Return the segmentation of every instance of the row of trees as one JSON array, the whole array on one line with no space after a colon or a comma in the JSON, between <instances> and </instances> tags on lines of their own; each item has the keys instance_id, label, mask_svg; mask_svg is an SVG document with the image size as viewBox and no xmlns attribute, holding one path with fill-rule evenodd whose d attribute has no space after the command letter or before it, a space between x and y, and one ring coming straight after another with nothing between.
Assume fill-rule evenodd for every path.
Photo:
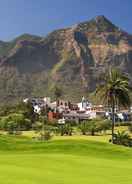
<instances>
[{"instance_id":1,"label":"row of trees","mask_svg":"<svg viewBox=\"0 0 132 184\"><path fill-rule=\"evenodd\" d=\"M96 132L103 132L105 134L107 130L110 130L111 128L111 121L107 120L97 119L93 119L95 120L86 121L82 122L79 126L79 128L81 131L83 135L87 135L89 133L93 136L94 136Z\"/></svg>"},{"instance_id":2,"label":"row of trees","mask_svg":"<svg viewBox=\"0 0 132 184\"><path fill-rule=\"evenodd\" d=\"M0 121L0 129L6 131L10 134L19 134L23 131L26 130L33 130L40 133L41 137L46 133L44 132L51 134L49 133L60 134L61 136L66 135L72 136L73 132L77 132L79 131L84 135L90 134L94 136L96 132L102 132L102 130L105 134L105 131L111 128L111 122L107 120L96 119L94 120L85 121L77 125L76 122L71 122L69 121L64 124L60 125L59 126L57 122L49 122L45 116L36 117L36 121L32 122L31 119L32 116L25 117L24 113L12 113L2 117Z\"/></svg>"},{"instance_id":3,"label":"row of trees","mask_svg":"<svg viewBox=\"0 0 132 184\"><path fill-rule=\"evenodd\" d=\"M15 132L19 130L19 131L24 130L30 130L35 123L39 118L39 116L35 113L33 108L31 104L30 103L24 104L26 103L19 103L19 104L12 106L2 107L0 110L0 129L2 130L9 131L11 133Z\"/></svg>"}]
</instances>

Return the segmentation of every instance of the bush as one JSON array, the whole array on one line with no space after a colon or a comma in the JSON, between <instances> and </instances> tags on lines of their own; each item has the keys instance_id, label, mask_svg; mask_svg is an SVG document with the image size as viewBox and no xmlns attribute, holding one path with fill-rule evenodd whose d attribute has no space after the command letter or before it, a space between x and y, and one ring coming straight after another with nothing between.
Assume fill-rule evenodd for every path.
<instances>
[{"instance_id":1,"label":"bush","mask_svg":"<svg viewBox=\"0 0 132 184\"><path fill-rule=\"evenodd\" d=\"M30 127L31 122L30 121L30 120L25 118L24 115L19 113L20 114L14 113L12 113L6 116L2 117L1 116L0 125L0 129L7 131L10 129L14 130L18 129L21 130L25 130L29 129L26 127Z\"/></svg>"},{"instance_id":2,"label":"bush","mask_svg":"<svg viewBox=\"0 0 132 184\"><path fill-rule=\"evenodd\" d=\"M8 122L13 120L13 121L17 122L16 121L20 123L21 125L21 130L28 130L32 128L32 124L34 124L38 119L38 113L37 115L34 111L34 109L31 103L27 103L21 102L21 103L11 106L5 106L0 109L0 113L1 119L0 117L0 125L2 120L3 122L3 119L8 119Z\"/></svg>"},{"instance_id":3,"label":"bush","mask_svg":"<svg viewBox=\"0 0 132 184\"><path fill-rule=\"evenodd\" d=\"M22 131L17 131L13 134L18 135L22 135Z\"/></svg>"},{"instance_id":4,"label":"bush","mask_svg":"<svg viewBox=\"0 0 132 184\"><path fill-rule=\"evenodd\" d=\"M99 120L98 123L98 127L99 131L103 131L105 134L107 130L111 129L111 121L109 120Z\"/></svg>"},{"instance_id":5,"label":"bush","mask_svg":"<svg viewBox=\"0 0 132 184\"><path fill-rule=\"evenodd\" d=\"M65 125L59 125L58 128L57 132L60 133L61 137L62 136L65 134Z\"/></svg>"},{"instance_id":6,"label":"bush","mask_svg":"<svg viewBox=\"0 0 132 184\"><path fill-rule=\"evenodd\" d=\"M37 132L39 132L42 128L42 123L38 121L36 122L32 125L32 129L36 131Z\"/></svg>"},{"instance_id":7,"label":"bush","mask_svg":"<svg viewBox=\"0 0 132 184\"><path fill-rule=\"evenodd\" d=\"M73 129L70 123L67 123L63 125L59 125L58 128L58 133L62 134L60 135L62 136L67 135L71 136L73 131Z\"/></svg>"},{"instance_id":8,"label":"bush","mask_svg":"<svg viewBox=\"0 0 132 184\"><path fill-rule=\"evenodd\" d=\"M128 127L129 132L132 133L132 125L131 123Z\"/></svg>"},{"instance_id":9,"label":"bush","mask_svg":"<svg viewBox=\"0 0 132 184\"><path fill-rule=\"evenodd\" d=\"M100 131L107 132L105 131L111 128L111 121L107 120L97 119L92 119L94 120L83 121L78 127L84 136L85 135L88 133L89 133L93 136L94 136L96 132L102 132Z\"/></svg>"},{"instance_id":10,"label":"bush","mask_svg":"<svg viewBox=\"0 0 132 184\"><path fill-rule=\"evenodd\" d=\"M131 147L132 145L132 140L129 135L129 134L124 131L120 132L118 130L117 134L114 134L114 139L113 143L115 144L127 146Z\"/></svg>"},{"instance_id":11,"label":"bush","mask_svg":"<svg viewBox=\"0 0 132 184\"><path fill-rule=\"evenodd\" d=\"M86 135L88 131L88 124L87 126L88 122L85 121L81 123L78 127L82 134L82 135Z\"/></svg>"},{"instance_id":12,"label":"bush","mask_svg":"<svg viewBox=\"0 0 132 184\"><path fill-rule=\"evenodd\" d=\"M48 125L48 121L47 118L41 117L40 118L40 122L37 122L35 123L33 129L34 127L34 131L35 129L37 133L38 132L40 136L39 135L39 140L43 140L47 141L51 139L52 137L52 126Z\"/></svg>"},{"instance_id":13,"label":"bush","mask_svg":"<svg viewBox=\"0 0 132 184\"><path fill-rule=\"evenodd\" d=\"M73 131L73 128L72 127L69 123L65 125L65 134L71 136Z\"/></svg>"},{"instance_id":14,"label":"bush","mask_svg":"<svg viewBox=\"0 0 132 184\"><path fill-rule=\"evenodd\" d=\"M121 126L127 126L131 125L131 122L127 122L129 121L125 122L116 122L115 125L116 127Z\"/></svg>"},{"instance_id":15,"label":"bush","mask_svg":"<svg viewBox=\"0 0 132 184\"><path fill-rule=\"evenodd\" d=\"M89 133L93 136L96 134L94 133L101 131L100 127L97 120L91 120L88 124L87 126L88 130Z\"/></svg>"},{"instance_id":16,"label":"bush","mask_svg":"<svg viewBox=\"0 0 132 184\"><path fill-rule=\"evenodd\" d=\"M43 140L47 141L51 139L52 137L51 132L49 131L45 131L44 133L40 133L40 135L39 140Z\"/></svg>"}]
</instances>

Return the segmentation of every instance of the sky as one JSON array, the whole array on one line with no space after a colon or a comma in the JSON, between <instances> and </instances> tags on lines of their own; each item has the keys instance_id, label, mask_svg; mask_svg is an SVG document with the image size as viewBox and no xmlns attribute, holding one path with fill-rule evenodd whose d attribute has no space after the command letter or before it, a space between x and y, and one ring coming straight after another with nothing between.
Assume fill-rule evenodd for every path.
<instances>
[{"instance_id":1,"label":"sky","mask_svg":"<svg viewBox=\"0 0 132 184\"><path fill-rule=\"evenodd\" d=\"M54 30L61 28L68 27L75 24L80 22L89 20L99 15L103 15L112 21L112 22L126 31L132 34L132 0L0 0L0 40L4 40L6 41L11 40L20 35L26 33L43 36Z\"/></svg>"}]
</instances>

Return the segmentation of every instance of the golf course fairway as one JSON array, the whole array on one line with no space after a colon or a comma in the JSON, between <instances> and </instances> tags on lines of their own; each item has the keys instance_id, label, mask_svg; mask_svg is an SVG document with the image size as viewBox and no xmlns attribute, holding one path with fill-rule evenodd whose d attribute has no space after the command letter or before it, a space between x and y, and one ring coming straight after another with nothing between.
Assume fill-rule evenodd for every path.
<instances>
[{"instance_id":1,"label":"golf course fairway","mask_svg":"<svg viewBox=\"0 0 132 184\"><path fill-rule=\"evenodd\" d=\"M107 143L89 140L78 140L80 139L72 140L51 140L48 142L40 142L25 138L19 138L7 136L0 136L0 184L132 184L132 149Z\"/></svg>"}]
</instances>

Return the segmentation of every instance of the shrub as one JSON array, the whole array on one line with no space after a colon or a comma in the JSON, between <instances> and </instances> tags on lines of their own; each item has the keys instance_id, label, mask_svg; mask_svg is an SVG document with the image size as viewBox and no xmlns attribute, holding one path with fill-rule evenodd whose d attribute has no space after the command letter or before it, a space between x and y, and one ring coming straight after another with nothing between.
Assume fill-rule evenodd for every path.
<instances>
[{"instance_id":1,"label":"shrub","mask_svg":"<svg viewBox=\"0 0 132 184\"><path fill-rule=\"evenodd\" d=\"M96 119L92 119L94 120L83 121L78 127L84 136L85 135L88 133L89 133L93 136L94 136L96 132L102 132L100 131L106 132L106 130L110 129L111 125L111 122L108 120Z\"/></svg>"},{"instance_id":2,"label":"shrub","mask_svg":"<svg viewBox=\"0 0 132 184\"><path fill-rule=\"evenodd\" d=\"M132 133L132 125L131 123L128 127L129 132Z\"/></svg>"},{"instance_id":3,"label":"shrub","mask_svg":"<svg viewBox=\"0 0 132 184\"><path fill-rule=\"evenodd\" d=\"M73 131L73 128L72 127L69 123L65 125L65 134L71 136Z\"/></svg>"},{"instance_id":4,"label":"shrub","mask_svg":"<svg viewBox=\"0 0 132 184\"><path fill-rule=\"evenodd\" d=\"M88 124L87 126L89 134L90 133L93 137L95 134L95 133L100 131L101 130L99 125L98 124L96 120L91 120Z\"/></svg>"},{"instance_id":5,"label":"shrub","mask_svg":"<svg viewBox=\"0 0 132 184\"><path fill-rule=\"evenodd\" d=\"M39 140L43 140L47 141L51 139L52 137L52 133L53 129L52 131L52 126L49 125L49 122L47 118L43 116L40 116L39 120L41 121L37 121L33 126L33 129L36 130L36 133L39 133Z\"/></svg>"},{"instance_id":6,"label":"shrub","mask_svg":"<svg viewBox=\"0 0 132 184\"><path fill-rule=\"evenodd\" d=\"M88 122L85 121L81 123L81 125L80 123L78 127L82 134L82 135L86 135L88 131L88 125L87 127Z\"/></svg>"},{"instance_id":7,"label":"shrub","mask_svg":"<svg viewBox=\"0 0 132 184\"><path fill-rule=\"evenodd\" d=\"M58 128L57 132L60 133L61 137L62 136L65 134L65 125L59 125Z\"/></svg>"},{"instance_id":8,"label":"shrub","mask_svg":"<svg viewBox=\"0 0 132 184\"><path fill-rule=\"evenodd\" d=\"M73 131L73 129L70 123L67 123L63 125L59 125L58 128L58 133L62 134L60 135L62 136L67 135L71 136Z\"/></svg>"},{"instance_id":9,"label":"shrub","mask_svg":"<svg viewBox=\"0 0 132 184\"><path fill-rule=\"evenodd\" d=\"M114 138L113 143L115 144L127 146L131 147L132 145L132 140L129 135L129 134L124 131L120 132L118 131L115 135L114 133Z\"/></svg>"},{"instance_id":10,"label":"shrub","mask_svg":"<svg viewBox=\"0 0 132 184\"><path fill-rule=\"evenodd\" d=\"M127 126L131 125L131 122L127 121L125 122L116 122L115 125L116 127L121 126Z\"/></svg>"},{"instance_id":11,"label":"shrub","mask_svg":"<svg viewBox=\"0 0 132 184\"><path fill-rule=\"evenodd\" d=\"M100 120L97 122L99 131L103 131L105 134L107 130L111 129L111 121L109 120Z\"/></svg>"},{"instance_id":12,"label":"shrub","mask_svg":"<svg viewBox=\"0 0 132 184\"><path fill-rule=\"evenodd\" d=\"M28 128L29 126L30 128L30 122L31 124L30 120L25 118L24 115L19 113L20 114L16 113L12 113L6 116L1 117L0 124L0 129L5 130L13 129L16 130L16 129L19 130L17 129L22 130L27 130Z\"/></svg>"},{"instance_id":13,"label":"shrub","mask_svg":"<svg viewBox=\"0 0 132 184\"><path fill-rule=\"evenodd\" d=\"M39 140L43 140L47 141L51 139L52 137L51 132L50 131L46 131L42 133L41 131L40 135Z\"/></svg>"}]
</instances>

